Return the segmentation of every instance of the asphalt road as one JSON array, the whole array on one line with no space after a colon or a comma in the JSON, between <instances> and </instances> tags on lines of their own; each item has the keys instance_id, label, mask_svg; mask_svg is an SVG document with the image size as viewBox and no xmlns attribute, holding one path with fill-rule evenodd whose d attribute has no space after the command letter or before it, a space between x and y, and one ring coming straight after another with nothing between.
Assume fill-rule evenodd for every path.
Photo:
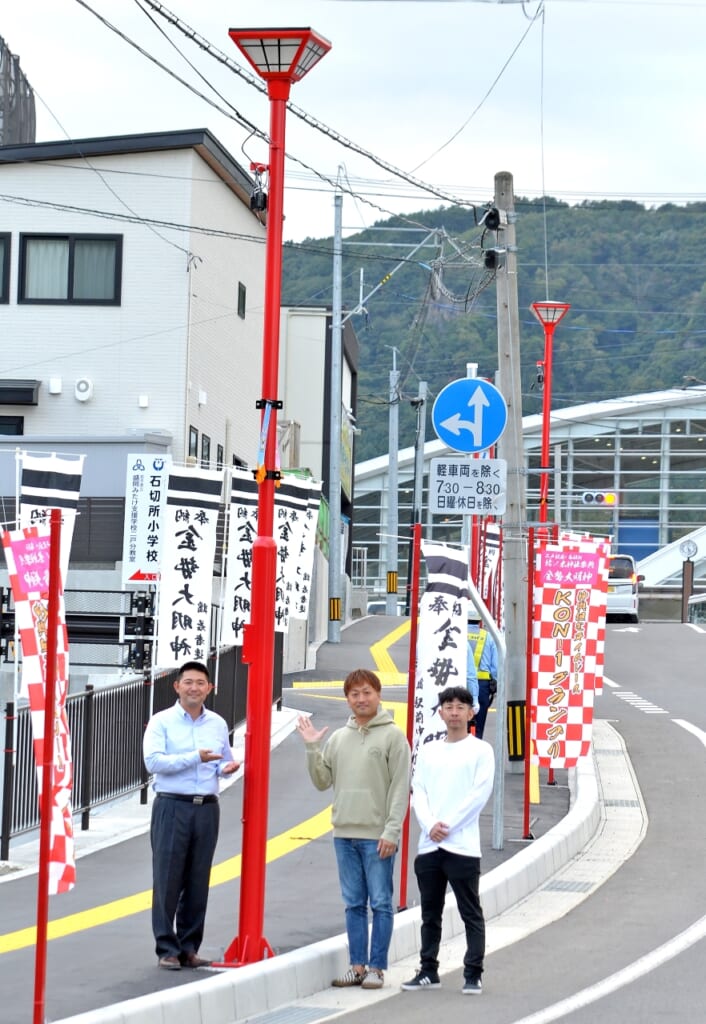
<instances>
[{"instance_id":1,"label":"asphalt road","mask_svg":"<svg viewBox=\"0 0 706 1024\"><path fill-rule=\"evenodd\" d=\"M636 628L610 624L606 637L606 674L611 683L598 701L597 717L609 719L624 738L649 816L647 835L635 854L600 888L564 918L487 957L482 1004L464 1005L469 1001L460 995L461 972L451 975L439 991L398 994L383 1003L386 1024L427 1024L430 1017L453 1022L469 1015L489 1024L546 1024L557 1019L577 1024L658 1024L669 1022L700 1024L706 1017L706 940L706 873L703 866L706 849L706 748L706 633L681 624L646 624ZM355 1024L380 1024L380 1005L350 1015Z\"/></svg>"},{"instance_id":2,"label":"asphalt road","mask_svg":"<svg viewBox=\"0 0 706 1024\"><path fill-rule=\"evenodd\" d=\"M471 1004L460 993L460 970L445 977L442 989L420 993L395 993L383 1002L348 1014L356 1024L427 1024L430 1014L453 1021L469 1014L482 1017L484 1024L539 1024L564 1019L574 1024L631 1024L676 1021L698 1024L704 1019L706 899L704 795L706 791L706 633L682 624L647 624L637 627L609 624L606 645L606 687L597 703L596 716L610 720L626 742L649 818L645 839L632 857L603 885L565 917L488 956L482 998ZM191 974L166 976L155 969L147 908L50 943L47 1009L50 1020L164 987L190 983ZM342 931L342 917L329 836L324 834L269 865L265 934L278 952ZM62 915L91 909L96 891L105 902L150 889L148 839L144 836L81 860L82 884L72 893L54 899ZM299 739L293 735L273 752L270 835L292 828L326 806L326 794L318 794L307 781ZM0 983L3 993L2 1021L17 1024L29 1019L33 961L31 947L0 955ZM234 876L212 892L204 952L216 956L237 932L238 881ZM33 920L37 879L27 878L0 886L3 933ZM336 691L323 689L304 692L288 691L286 700L335 726L347 712ZM241 794L237 785L224 796L224 829L216 861L239 849L238 820ZM486 841L486 871L514 849L494 854ZM364 642L352 664L364 664ZM543 804L542 815L561 812ZM333 663L328 678L342 677ZM509 806L517 806L510 786ZM564 799L559 786L554 799Z\"/></svg>"},{"instance_id":3,"label":"asphalt road","mask_svg":"<svg viewBox=\"0 0 706 1024\"><path fill-rule=\"evenodd\" d=\"M49 942L46 981L47 1020L56 1020L137 996L215 976L207 971L166 972L157 970L149 914L151 879L149 836L144 834L79 859L77 885L72 892L51 898L50 918L66 920L66 935ZM264 936L278 954L343 932L344 922L327 814L325 826L305 825L306 844L287 850L287 840L302 834L302 826L329 806L330 795L316 791L308 779L302 742L294 733L272 752L268 836L283 836L281 855L275 855L267 867ZM3 998L2 1023L19 1024L29 1020L34 980L34 950L30 939L3 952L2 940L32 926L36 913L36 875L32 875L0 884L0 989ZM296 675L312 689L285 689L284 704L313 714L317 723L336 728L349 715L339 687L315 686L317 681L341 680L350 666L375 667L369 647L393 628L388 618L372 617L346 631L346 642L339 648L321 648L316 671ZM222 795L221 832L214 864L220 866L216 886L212 884L203 954L218 960L239 930L239 864L235 860L241 849L242 781ZM483 870L488 871L519 850L522 831L522 775L506 777L505 804L506 843L503 851L492 851L492 806L488 804L481 820L484 853ZM533 831L538 837L559 821L569 807L565 772L558 773L558 787L546 789L541 806L533 809ZM417 901L417 893L412 866L416 836L412 828L408 859L407 906ZM396 666L404 670L407 663L406 643L402 640L389 650ZM385 684L383 696L388 700L406 702L406 687ZM486 738L493 743L495 714L489 716ZM397 868L399 894L400 857Z\"/></svg>"}]
</instances>

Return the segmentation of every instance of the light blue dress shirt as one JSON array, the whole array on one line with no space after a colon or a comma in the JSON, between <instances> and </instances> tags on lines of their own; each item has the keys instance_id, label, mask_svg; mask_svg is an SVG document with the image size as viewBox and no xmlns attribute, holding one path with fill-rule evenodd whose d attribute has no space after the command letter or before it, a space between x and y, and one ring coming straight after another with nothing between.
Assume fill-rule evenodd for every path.
<instances>
[{"instance_id":1,"label":"light blue dress shirt","mask_svg":"<svg viewBox=\"0 0 706 1024\"><path fill-rule=\"evenodd\" d=\"M173 706L152 716L146 728L143 743L144 760L148 771L154 776L152 785L156 793L172 793L186 795L210 795L219 793L218 777L222 775L224 766L237 758L232 751L226 723L221 716L204 708L196 720L177 702ZM202 762L199 752L202 748L223 754L218 761Z\"/></svg>"}]
</instances>

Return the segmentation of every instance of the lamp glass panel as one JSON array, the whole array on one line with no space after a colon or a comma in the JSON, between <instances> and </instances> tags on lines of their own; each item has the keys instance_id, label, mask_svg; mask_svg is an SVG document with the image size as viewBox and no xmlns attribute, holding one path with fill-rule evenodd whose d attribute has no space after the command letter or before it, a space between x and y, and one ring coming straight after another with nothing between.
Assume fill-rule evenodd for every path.
<instances>
[{"instance_id":1,"label":"lamp glass panel","mask_svg":"<svg viewBox=\"0 0 706 1024\"><path fill-rule=\"evenodd\" d=\"M309 40L298 61L293 73L293 80L299 80L326 54L327 49L314 40Z\"/></svg>"},{"instance_id":2,"label":"lamp glass panel","mask_svg":"<svg viewBox=\"0 0 706 1024\"><path fill-rule=\"evenodd\" d=\"M542 323L549 324L555 323L559 321L567 310L565 306L561 305L542 304L540 303L534 307L535 312Z\"/></svg>"},{"instance_id":3,"label":"lamp glass panel","mask_svg":"<svg viewBox=\"0 0 706 1024\"><path fill-rule=\"evenodd\" d=\"M242 49L247 52L251 60L258 69L265 73L271 73L288 72L295 59L302 42L302 36L291 39L271 39L263 38L252 40L244 40L239 43Z\"/></svg>"}]
</instances>

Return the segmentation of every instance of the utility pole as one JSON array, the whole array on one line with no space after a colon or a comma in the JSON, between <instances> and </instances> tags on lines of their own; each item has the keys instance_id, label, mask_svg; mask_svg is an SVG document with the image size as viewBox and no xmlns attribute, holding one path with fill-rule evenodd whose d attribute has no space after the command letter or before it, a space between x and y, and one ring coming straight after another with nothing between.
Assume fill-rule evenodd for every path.
<instances>
[{"instance_id":1,"label":"utility pole","mask_svg":"<svg viewBox=\"0 0 706 1024\"><path fill-rule=\"evenodd\" d=\"M505 257L496 274L499 386L508 406L507 426L498 443L498 456L507 461L507 503L503 523L503 567L507 700L525 700L527 624L527 578L528 565L525 536L526 512L526 482L522 422L519 321L515 219L512 175L508 172L498 172L495 177L495 205L500 214L500 229L503 233ZM523 761L513 761L511 766L523 771Z\"/></svg>"},{"instance_id":2,"label":"utility pole","mask_svg":"<svg viewBox=\"0 0 706 1024\"><path fill-rule=\"evenodd\" d=\"M389 452L387 522L386 533L387 575L386 615L397 615L398 547L399 520L398 509L398 460L399 438L399 372L397 368L397 350L393 346L393 367L389 376L389 431L388 448Z\"/></svg>"},{"instance_id":3,"label":"utility pole","mask_svg":"<svg viewBox=\"0 0 706 1024\"><path fill-rule=\"evenodd\" d=\"M416 614L416 608L411 608L411 602L413 579L413 569L414 525L422 523L423 497L423 486L426 422L427 381L419 381L417 398L411 400L411 404L416 410L416 429L415 434L414 457L413 496L408 560L407 589L405 604L405 615Z\"/></svg>"},{"instance_id":4,"label":"utility pole","mask_svg":"<svg viewBox=\"0 0 706 1024\"><path fill-rule=\"evenodd\" d=\"M426 421L427 381L420 381L418 387L418 397L412 403L416 409L417 416L415 438L414 490L413 495L413 523L421 522L423 503L423 482Z\"/></svg>"},{"instance_id":5,"label":"utility pole","mask_svg":"<svg viewBox=\"0 0 706 1024\"><path fill-rule=\"evenodd\" d=\"M341 603L341 460L342 359L342 193L337 192L334 197L333 281L332 290L332 321L330 359L330 416L329 477L328 497L329 505L329 553L328 576L329 610L328 642L340 644Z\"/></svg>"}]
</instances>

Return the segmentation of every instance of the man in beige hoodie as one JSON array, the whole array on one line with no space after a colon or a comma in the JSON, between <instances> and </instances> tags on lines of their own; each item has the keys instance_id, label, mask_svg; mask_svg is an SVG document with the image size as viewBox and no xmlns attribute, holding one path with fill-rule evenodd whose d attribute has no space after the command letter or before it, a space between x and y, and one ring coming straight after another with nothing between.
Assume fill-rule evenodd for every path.
<instances>
[{"instance_id":1,"label":"man in beige hoodie","mask_svg":"<svg viewBox=\"0 0 706 1024\"><path fill-rule=\"evenodd\" d=\"M333 786L332 822L340 885L344 903L351 968L331 983L337 987L359 986L370 990L383 987L393 929L393 878L394 860L409 799L410 749L405 735L395 724L391 715L381 707L381 684L377 674L359 668L349 674L344 683L344 693L352 713L345 726L335 731L322 748L321 742L329 728L315 729L308 716L300 716L297 728L306 745L307 765L313 784L321 791ZM372 910L372 931L368 942L368 906Z\"/></svg>"}]
</instances>

